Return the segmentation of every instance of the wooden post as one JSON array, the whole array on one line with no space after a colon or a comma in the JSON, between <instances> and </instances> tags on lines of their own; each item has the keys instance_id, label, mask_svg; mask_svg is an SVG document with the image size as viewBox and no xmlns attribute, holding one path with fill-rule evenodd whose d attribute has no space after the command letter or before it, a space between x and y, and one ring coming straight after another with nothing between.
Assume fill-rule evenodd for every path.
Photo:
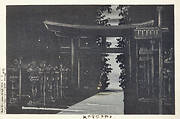
<instances>
[{"instance_id":1,"label":"wooden post","mask_svg":"<svg viewBox=\"0 0 180 119\"><path fill-rule=\"evenodd\" d=\"M74 79L74 39L72 37L71 42L71 83L75 82L73 81Z\"/></svg>"},{"instance_id":2,"label":"wooden post","mask_svg":"<svg viewBox=\"0 0 180 119\"><path fill-rule=\"evenodd\" d=\"M138 78L139 66L138 57L139 59L138 52L139 51L138 48L139 48L138 44L138 40L136 39L134 39L136 43L136 65L137 63L136 68L136 91L137 99L139 97L139 93L138 86L139 88L138 82Z\"/></svg>"},{"instance_id":3,"label":"wooden post","mask_svg":"<svg viewBox=\"0 0 180 119\"><path fill-rule=\"evenodd\" d=\"M62 75L63 71L61 69L60 74L60 86L61 84L60 90L61 88L60 93L60 97L63 98L63 76Z\"/></svg>"},{"instance_id":4,"label":"wooden post","mask_svg":"<svg viewBox=\"0 0 180 119\"><path fill-rule=\"evenodd\" d=\"M78 86L78 80L77 82L78 78L78 64L77 51L76 52L78 43L74 42L78 39L75 37L74 36L71 40L71 83L73 88L79 87Z\"/></svg>"},{"instance_id":5,"label":"wooden post","mask_svg":"<svg viewBox=\"0 0 180 119\"><path fill-rule=\"evenodd\" d=\"M58 100L59 96L59 78L58 76L56 83L56 87L57 93L56 91L57 97ZM59 73L60 73L60 72L59 71Z\"/></svg>"},{"instance_id":6,"label":"wooden post","mask_svg":"<svg viewBox=\"0 0 180 119\"><path fill-rule=\"evenodd\" d=\"M163 78L162 73L163 64L162 49L162 34L159 40L159 114L162 114L163 112L163 108L162 105L163 107L162 93L162 82ZM158 28L159 26L161 29L162 25L161 27L162 23L162 17L161 19L162 16L161 15L162 7L157 7L158 15Z\"/></svg>"},{"instance_id":7,"label":"wooden post","mask_svg":"<svg viewBox=\"0 0 180 119\"><path fill-rule=\"evenodd\" d=\"M43 92L43 104L45 107L46 103L46 77L47 79L46 75L45 64L44 65L43 78L44 79Z\"/></svg>"},{"instance_id":8,"label":"wooden post","mask_svg":"<svg viewBox=\"0 0 180 119\"><path fill-rule=\"evenodd\" d=\"M22 58L19 58L19 101L21 104L21 100L22 90L22 71L21 66L22 62Z\"/></svg>"},{"instance_id":9,"label":"wooden post","mask_svg":"<svg viewBox=\"0 0 180 119\"><path fill-rule=\"evenodd\" d=\"M78 58L78 88L80 88L80 58Z\"/></svg>"},{"instance_id":10,"label":"wooden post","mask_svg":"<svg viewBox=\"0 0 180 119\"><path fill-rule=\"evenodd\" d=\"M162 102L163 104L162 99L162 83L163 77L162 73L163 65L162 49L162 35L159 42L159 112L161 115L163 110L162 109Z\"/></svg>"},{"instance_id":11,"label":"wooden post","mask_svg":"<svg viewBox=\"0 0 180 119\"><path fill-rule=\"evenodd\" d=\"M161 27L162 23L162 14L161 16L162 12L161 14L162 10L162 6L158 6L157 8L158 14L158 27Z\"/></svg>"}]
</instances>

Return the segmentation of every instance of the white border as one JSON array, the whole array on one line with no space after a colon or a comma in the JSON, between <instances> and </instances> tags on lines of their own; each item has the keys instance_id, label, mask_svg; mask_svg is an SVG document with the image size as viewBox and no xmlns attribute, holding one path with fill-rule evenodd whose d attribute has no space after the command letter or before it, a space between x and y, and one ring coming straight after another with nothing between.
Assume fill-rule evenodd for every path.
<instances>
[{"instance_id":1,"label":"white border","mask_svg":"<svg viewBox=\"0 0 180 119\"><path fill-rule=\"evenodd\" d=\"M175 62L175 90L176 88L175 93L176 99L175 97L176 102L175 107L176 114L174 115L112 115L112 119L180 119L180 102L179 104L180 96L180 90L179 86L180 82L178 79L180 76L179 70L180 68L180 63L177 62L180 61L180 56L179 58L180 52L180 46L178 46L180 41L180 36L177 31L180 31L180 9L178 12L178 7L180 7L178 3L178 0L1 0L0 3L0 70L1 71L3 70L1 69L6 67L6 5L73 5L86 5L86 4L90 5L111 4L116 4L137 5L159 5L174 4L175 6ZM32 119L32 118L36 119L40 118L45 119L72 119L83 119L83 115L61 115L49 114L51 115L45 114L2 114L1 113L0 118L1 119L1 117L4 119L17 119L15 118L22 119ZM2 74L0 71L0 77Z\"/></svg>"},{"instance_id":2,"label":"white border","mask_svg":"<svg viewBox=\"0 0 180 119\"><path fill-rule=\"evenodd\" d=\"M91 5L104 4L136 4L140 5L145 4L173 4L176 2L172 0L98 0L94 1L90 0L7 0L5 1L6 5L16 5L14 4L23 5L53 5L57 4L55 5L66 4L87 4Z\"/></svg>"},{"instance_id":3,"label":"white border","mask_svg":"<svg viewBox=\"0 0 180 119\"><path fill-rule=\"evenodd\" d=\"M6 64L6 39L5 41L6 37L6 17L5 17L6 15L5 4L0 4L0 11L1 9L0 16L0 40L1 38L0 43L0 54L1 54L0 58L1 56L0 61L0 92L1 92L0 94L0 113L6 113L6 89L5 91L6 87L5 79L6 75L5 77L6 71L5 72ZM3 94L3 99L2 97ZM3 108L1 108L2 107L3 105Z\"/></svg>"}]
</instances>

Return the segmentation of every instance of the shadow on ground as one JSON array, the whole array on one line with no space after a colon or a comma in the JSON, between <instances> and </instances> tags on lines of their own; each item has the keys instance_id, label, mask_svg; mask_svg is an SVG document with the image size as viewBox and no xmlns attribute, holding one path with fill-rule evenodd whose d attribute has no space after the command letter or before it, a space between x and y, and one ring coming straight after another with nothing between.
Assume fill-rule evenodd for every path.
<instances>
[{"instance_id":1,"label":"shadow on ground","mask_svg":"<svg viewBox=\"0 0 180 119\"><path fill-rule=\"evenodd\" d=\"M22 109L22 107L21 106L9 107L7 109L7 114L55 114L59 112L60 112L61 109L66 109L72 105L73 105L86 99L98 93L98 91L93 89L94 90L90 89L80 89L82 90L78 89L80 90L68 90L65 92L64 92L65 94L63 98L58 100L57 101L53 103L51 102L46 102L48 103L44 106L41 105L43 104L38 102L38 101L32 105L21 105L24 107L28 107L28 109ZM39 109L43 107L44 108L48 108L45 110L41 109ZM52 110L47 110L51 108L52 108ZM33 107L32 109L29 107ZM33 108L35 107L36 109Z\"/></svg>"}]
</instances>

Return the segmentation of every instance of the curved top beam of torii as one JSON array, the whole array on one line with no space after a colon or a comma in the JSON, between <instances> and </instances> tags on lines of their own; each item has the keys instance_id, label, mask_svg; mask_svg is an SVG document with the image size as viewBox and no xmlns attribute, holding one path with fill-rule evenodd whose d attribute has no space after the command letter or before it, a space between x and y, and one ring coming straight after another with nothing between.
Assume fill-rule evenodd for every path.
<instances>
[{"instance_id":1,"label":"curved top beam of torii","mask_svg":"<svg viewBox=\"0 0 180 119\"><path fill-rule=\"evenodd\" d=\"M86 35L84 36L91 34L97 35L112 36L121 36L119 35L123 32L121 31L126 31L130 29L133 29L141 27L150 27L154 25L154 20L149 20L151 21L143 22L144 23L127 24L116 26L108 26L92 25L85 25L69 24L55 22L49 21L45 21L43 22L48 30L54 32L55 32L56 35L61 36L69 36Z\"/></svg>"}]
</instances>

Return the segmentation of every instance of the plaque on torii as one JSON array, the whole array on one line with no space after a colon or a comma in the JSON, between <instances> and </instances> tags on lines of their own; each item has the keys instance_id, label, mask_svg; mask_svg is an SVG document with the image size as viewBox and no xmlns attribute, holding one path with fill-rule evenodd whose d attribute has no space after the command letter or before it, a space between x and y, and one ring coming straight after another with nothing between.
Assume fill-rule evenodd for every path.
<instances>
[{"instance_id":1,"label":"plaque on torii","mask_svg":"<svg viewBox=\"0 0 180 119\"><path fill-rule=\"evenodd\" d=\"M154 27L142 27L134 29L134 38L137 39L156 39L161 38L161 36L163 32L167 32L168 30L168 28L164 28Z\"/></svg>"}]
</instances>

